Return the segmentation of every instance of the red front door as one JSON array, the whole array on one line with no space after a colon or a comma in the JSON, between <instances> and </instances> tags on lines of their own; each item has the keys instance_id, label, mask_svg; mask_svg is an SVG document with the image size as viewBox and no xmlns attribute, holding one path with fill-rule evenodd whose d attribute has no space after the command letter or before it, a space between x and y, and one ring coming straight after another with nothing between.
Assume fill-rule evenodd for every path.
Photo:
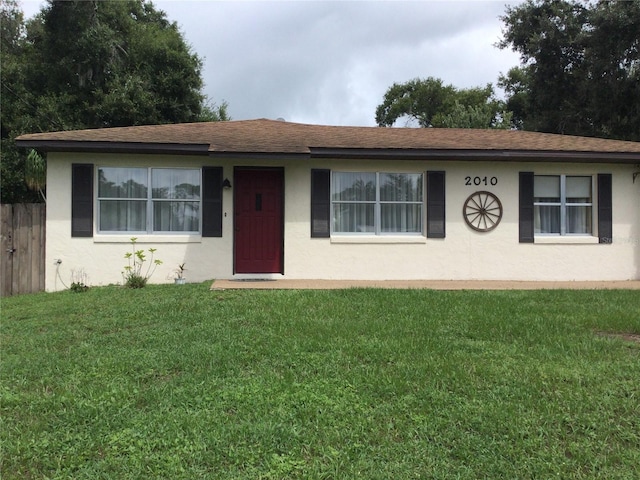
<instances>
[{"instance_id":1,"label":"red front door","mask_svg":"<svg viewBox=\"0 0 640 480\"><path fill-rule=\"evenodd\" d=\"M235 273L283 273L284 224L283 219L284 177L282 169L262 169L236 168L234 174L234 194L235 228L234 245Z\"/></svg>"}]
</instances>

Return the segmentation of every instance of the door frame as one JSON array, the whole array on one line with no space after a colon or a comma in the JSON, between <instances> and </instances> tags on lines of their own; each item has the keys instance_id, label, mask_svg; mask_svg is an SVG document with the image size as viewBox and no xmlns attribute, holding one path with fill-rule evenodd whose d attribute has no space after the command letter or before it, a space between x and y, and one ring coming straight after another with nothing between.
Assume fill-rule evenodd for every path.
<instances>
[{"instance_id":1,"label":"door frame","mask_svg":"<svg viewBox=\"0 0 640 480\"><path fill-rule=\"evenodd\" d=\"M285 176L284 167L250 166L234 166L233 175L234 180L233 205L233 249L232 253L233 257L233 275L242 276L249 276L255 278L268 278L275 275L279 276L284 274L284 260L285 250L284 246L285 240ZM236 174L239 171L264 171L279 172L282 178L281 199L281 210L280 214L282 219L281 234L282 242L280 247L281 251L280 260L280 272L256 273L238 273L236 270L236 247L237 242L236 219L236 199L238 195L242 195L243 191L238 191L237 187Z\"/></svg>"}]
</instances>

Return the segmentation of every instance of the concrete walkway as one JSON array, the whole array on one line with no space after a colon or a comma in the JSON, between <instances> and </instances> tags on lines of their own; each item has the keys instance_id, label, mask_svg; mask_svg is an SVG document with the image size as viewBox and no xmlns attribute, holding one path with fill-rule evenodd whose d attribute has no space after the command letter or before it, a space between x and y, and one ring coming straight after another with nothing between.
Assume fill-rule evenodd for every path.
<instances>
[{"instance_id":1,"label":"concrete walkway","mask_svg":"<svg viewBox=\"0 0 640 480\"><path fill-rule=\"evenodd\" d=\"M329 289L368 288L455 290L524 290L547 289L627 289L640 290L640 280L628 281L574 281L561 282L545 281L538 282L526 281L445 281L399 280L370 281L358 280L307 280L281 279L271 280L250 279L246 280L215 280L210 289L215 290L242 289L314 289L318 290Z\"/></svg>"}]
</instances>

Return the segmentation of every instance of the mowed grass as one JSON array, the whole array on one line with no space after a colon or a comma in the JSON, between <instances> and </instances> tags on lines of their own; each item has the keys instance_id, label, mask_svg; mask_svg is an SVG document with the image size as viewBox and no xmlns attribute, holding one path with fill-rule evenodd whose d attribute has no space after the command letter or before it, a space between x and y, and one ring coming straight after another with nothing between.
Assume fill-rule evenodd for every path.
<instances>
[{"instance_id":1,"label":"mowed grass","mask_svg":"<svg viewBox=\"0 0 640 480\"><path fill-rule=\"evenodd\" d=\"M334 479L399 479L424 478L459 479L640 478L640 343L600 333L640 334L640 294L636 291L456 291L353 289L333 291L208 291L209 284L183 286L153 285L139 291L114 287L94 288L87 292L26 295L2 300L0 402L1 478Z\"/></svg>"}]
</instances>

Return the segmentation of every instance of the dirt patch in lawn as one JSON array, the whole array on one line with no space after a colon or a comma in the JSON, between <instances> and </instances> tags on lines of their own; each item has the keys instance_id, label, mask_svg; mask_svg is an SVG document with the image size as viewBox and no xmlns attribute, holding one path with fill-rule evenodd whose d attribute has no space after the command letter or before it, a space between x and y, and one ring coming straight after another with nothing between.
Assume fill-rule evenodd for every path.
<instances>
[{"instance_id":1,"label":"dirt patch in lawn","mask_svg":"<svg viewBox=\"0 0 640 480\"><path fill-rule=\"evenodd\" d=\"M620 332L616 332L596 331L596 335L612 338L622 339L622 340L635 343L640 344L640 334L628 333Z\"/></svg>"}]
</instances>

